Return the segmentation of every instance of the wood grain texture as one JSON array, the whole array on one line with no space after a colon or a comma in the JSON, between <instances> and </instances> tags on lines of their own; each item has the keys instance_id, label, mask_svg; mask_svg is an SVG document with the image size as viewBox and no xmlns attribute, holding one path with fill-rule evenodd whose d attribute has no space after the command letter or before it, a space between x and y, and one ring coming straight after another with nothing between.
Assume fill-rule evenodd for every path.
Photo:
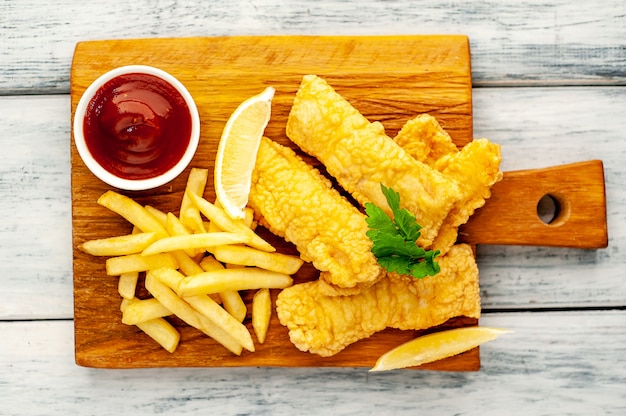
<instances>
[{"instance_id":1,"label":"wood grain texture","mask_svg":"<svg viewBox=\"0 0 626 416\"><path fill-rule=\"evenodd\" d=\"M622 267L626 260L624 247L626 243L626 175L623 162L626 158L626 150L622 146L626 122L620 111L626 107L626 88L577 87L573 88L500 88L474 89L474 125L477 137L488 137L503 146L503 170L537 169L591 159L602 159L605 173L609 238L608 249L601 250L508 246L478 246L478 260L481 273L482 304L484 309L503 309L605 307L622 307L626 298ZM70 134L70 95L48 96L0 97L0 125L15 134L2 136L4 154L0 177L0 215L7 220L0 223L0 252L4 255L0 266L0 280L7 302L0 302L0 319L46 319L69 318L73 317L70 167L69 142Z\"/></svg>"},{"instance_id":2,"label":"wood grain texture","mask_svg":"<svg viewBox=\"0 0 626 416\"><path fill-rule=\"evenodd\" d=\"M84 40L160 37L258 35L276 34L335 35L408 34L465 34L470 37L473 55L473 78L476 85L624 85L626 81L626 49L622 46L626 35L626 5L620 0L605 0L600 7L591 7L583 2L569 2L558 0L505 1L441 2L398 0L381 2L376 0L318 1L294 0L287 3L269 0L247 1L218 0L209 2L180 2L156 3L150 0L93 2L27 0L3 2L0 38L6 40L0 50L0 94L68 93L70 65L76 41Z\"/></svg>"},{"instance_id":3,"label":"wood grain texture","mask_svg":"<svg viewBox=\"0 0 626 416\"><path fill-rule=\"evenodd\" d=\"M91 2L28 0L6 0L0 6L0 141L3 150L0 165L0 295L0 334L0 413L6 415L135 414L244 414L267 415L320 414L435 414L621 415L626 413L624 346L626 291L623 269L626 262L626 147L624 143L626 97L625 78L626 2L608 0L593 4L560 0L443 2L396 0L337 0L276 2L271 0L159 1L150 0ZM609 245L605 250L508 246L478 246L483 312L481 324L508 327L516 332L481 348L482 371L469 373L401 371L373 376L358 368L178 368L111 371L76 367L73 354L70 165L69 150L70 68L76 42L93 39L249 35L317 35L430 34L434 33L466 34L470 38L474 87L473 95L475 137L487 137L503 145L504 171L532 169L595 159L604 161ZM488 313L493 309L527 311L556 308L565 312Z\"/></svg>"},{"instance_id":4,"label":"wood grain texture","mask_svg":"<svg viewBox=\"0 0 626 416\"><path fill-rule=\"evenodd\" d=\"M3 149L0 165L0 216L6 220L0 222L0 274L1 292L4 300L0 302L0 319L31 319L37 316L53 319L72 317L72 271L70 182L69 115L69 96L44 96L4 97L0 99L0 129L5 133L0 138Z\"/></svg>"},{"instance_id":5,"label":"wood grain texture","mask_svg":"<svg viewBox=\"0 0 626 416\"><path fill-rule=\"evenodd\" d=\"M603 160L607 206L608 248L600 250L490 245L478 245L477 256L481 274L481 295L484 309L515 309L595 307L618 307L625 306L623 294L621 299L612 295L625 292L622 265L626 263L626 223L625 219L626 183L625 165L626 151L623 147L622 111L626 106L626 88L589 88L574 87L570 88L496 88L474 89L475 137L489 137L502 145L503 155L502 168L506 171L545 168L551 166L595 159ZM574 306L570 299L577 299Z\"/></svg>"},{"instance_id":6,"label":"wood grain texture","mask_svg":"<svg viewBox=\"0 0 626 416\"><path fill-rule=\"evenodd\" d=\"M393 136L407 120L422 112L428 112L438 118L460 147L472 139L471 82L469 46L465 36L392 36L354 37L280 36L259 37L159 39L120 40L78 43L72 66L71 100L74 110L83 91L101 74L115 67L131 64L154 65L174 75L186 86L197 103L201 120L201 142L191 166L213 169L213 161L223 126L239 103L270 85L277 89L272 104L272 118L265 132L266 136L295 148L285 135L286 120L295 94L303 75L314 73L325 79L371 120L383 121ZM178 324L183 338L175 354L169 354L151 342L135 328L121 324L116 279L104 276L104 259L96 259L74 249L74 306L76 360L79 365L100 367L223 366L372 366L376 359L394 346L415 337L415 333L389 330L353 345L331 358L324 358L298 351L289 340L287 330L274 318L266 341L255 352L236 357L197 331ZM123 219L99 206L96 201L109 187L95 178L85 167L72 143L71 156L73 239L75 246L86 240L129 233L128 226ZM187 177L186 173L166 185L151 191L127 193L143 204L149 204L167 212L178 212ZM478 350L474 349L466 354L427 366L444 370L475 370L479 368ZM296 253L291 245L261 230L262 235L282 252ZM297 283L317 278L319 274L309 265L293 277ZM448 326L476 325L475 319L450 320ZM216 197L210 185L204 195L211 201Z\"/></svg>"},{"instance_id":7,"label":"wood grain texture","mask_svg":"<svg viewBox=\"0 0 626 416\"><path fill-rule=\"evenodd\" d=\"M500 416L512 412L525 415L621 415L626 411L625 376L626 311L572 311L566 312L484 314L481 324L508 328L514 331L480 347L483 366L480 372L395 371L384 373L369 373L363 368L177 368L126 370L122 371L83 368L75 365L72 348L72 321L0 322L0 332L5 336L0 348L0 371L2 414L6 416L89 414L106 416L125 414L132 410L134 414L205 415L210 411L226 415L318 415L322 414L409 415L427 415L480 414L486 416Z\"/></svg>"},{"instance_id":8,"label":"wood grain texture","mask_svg":"<svg viewBox=\"0 0 626 416\"><path fill-rule=\"evenodd\" d=\"M602 161L596 160L533 170L505 172L502 180L493 186L491 197L459 231L459 240L471 244L485 244L534 245L547 247L598 248L606 248L608 243L604 173ZM552 202L551 218L541 219L538 207L542 199L548 197Z\"/></svg>"},{"instance_id":9,"label":"wood grain texture","mask_svg":"<svg viewBox=\"0 0 626 416\"><path fill-rule=\"evenodd\" d=\"M71 95L77 99L95 78L110 69L126 64L155 65L182 80L196 100L200 113L204 138L219 137L222 126L239 103L270 84L278 91L273 101L272 118L266 130L268 136L280 141L284 136L284 124L293 98L303 75L313 73L323 77L341 93L350 91L353 105L365 112L372 121L383 121L393 135L412 115L427 112L436 116L458 144L462 145L472 139L471 94L471 75L468 38L464 36L339 36L335 37L313 36L244 36L238 37L154 39L83 42L77 45L72 66Z\"/></svg>"}]
</instances>

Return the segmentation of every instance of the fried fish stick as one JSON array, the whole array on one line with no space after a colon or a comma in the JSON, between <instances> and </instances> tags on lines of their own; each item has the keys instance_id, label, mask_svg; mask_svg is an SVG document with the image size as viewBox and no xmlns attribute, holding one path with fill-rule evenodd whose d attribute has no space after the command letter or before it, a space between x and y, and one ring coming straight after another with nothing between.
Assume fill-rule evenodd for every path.
<instances>
[{"instance_id":1,"label":"fried fish stick","mask_svg":"<svg viewBox=\"0 0 626 416\"><path fill-rule=\"evenodd\" d=\"M435 167L447 177L458 183L460 191L460 199L453 207L446 217L434 242L433 249L439 249L443 254L457 239L459 226L466 223L475 210L483 206L491 194L491 187L496 183L501 180L503 175L499 168L501 159L500 147L486 139L476 139L469 143L459 152L452 155L442 157L435 163Z\"/></svg>"},{"instance_id":2,"label":"fried fish stick","mask_svg":"<svg viewBox=\"0 0 626 416\"><path fill-rule=\"evenodd\" d=\"M383 126L378 122L371 123L322 79L314 75L307 75L303 79L290 112L286 128L287 136L303 150L321 161L344 189L350 193L361 204L372 202L392 214L381 191L381 183L392 188L401 195L402 205L414 214L419 224L423 227L418 244L427 248L431 246L447 214L458 199L458 185L438 171L416 160L389 137L385 133Z\"/></svg>"},{"instance_id":3,"label":"fried fish stick","mask_svg":"<svg viewBox=\"0 0 626 416\"><path fill-rule=\"evenodd\" d=\"M443 254L456 242L460 225L465 224L476 209L480 208L491 195L491 187L503 177L500 170L501 154L500 146L484 138L475 140L467 144L459 151L453 143L451 138L432 116L424 114L409 120L394 139L400 145L415 159L423 162L439 171L449 179L457 183L459 187L459 198L445 218L432 247Z\"/></svg>"},{"instance_id":4,"label":"fried fish stick","mask_svg":"<svg viewBox=\"0 0 626 416\"><path fill-rule=\"evenodd\" d=\"M428 114L421 114L406 122L393 140L398 144L415 159L432 167L436 161L445 156L456 154L458 150L448 133L444 130L436 119Z\"/></svg>"},{"instance_id":5,"label":"fried fish stick","mask_svg":"<svg viewBox=\"0 0 626 416\"><path fill-rule=\"evenodd\" d=\"M314 267L322 272L320 277L330 284L339 288L353 291L372 284L383 274L371 250L371 242L366 235L368 228L364 215L332 187L330 182L315 169L302 160L294 151L267 138L263 138L259 148L249 199L249 204L260 217L259 222L275 234L294 244L300 253L302 259L312 263Z\"/></svg>"},{"instance_id":6,"label":"fried fish stick","mask_svg":"<svg viewBox=\"0 0 626 416\"><path fill-rule=\"evenodd\" d=\"M339 352L349 345L388 327L406 330L417 330L439 325L451 318L459 316L478 318L481 312L478 279L478 271L471 247L467 245L454 245L447 254L439 259L441 270L439 274L421 279L391 274L369 288L353 296L331 297L320 293L321 281L316 281L298 284L283 290L277 298L277 313L281 323L289 329L290 340L298 349L322 356L330 356Z\"/></svg>"}]
</instances>

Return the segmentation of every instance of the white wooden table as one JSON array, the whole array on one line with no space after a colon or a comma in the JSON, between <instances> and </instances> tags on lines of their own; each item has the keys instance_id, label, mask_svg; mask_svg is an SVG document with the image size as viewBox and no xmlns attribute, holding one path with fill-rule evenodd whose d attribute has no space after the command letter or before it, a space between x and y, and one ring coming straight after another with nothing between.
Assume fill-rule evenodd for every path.
<instances>
[{"instance_id":1,"label":"white wooden table","mask_svg":"<svg viewBox=\"0 0 626 416\"><path fill-rule=\"evenodd\" d=\"M240 414L446 414L483 415L626 414L626 43L626 4L621 0L601 0L595 4L559 0L446 2L395 0L273 1L267 0L163 1L149 0L88 2L29 0L0 1L0 252L0 415ZM478 246L483 306L482 324L510 328L516 332L481 348L482 369L474 374L409 371L369 374L363 369L328 369L234 368L130 370L93 370L74 364L69 140L70 136L69 73L74 46L79 40L144 37L291 34L467 34L471 41L474 87L474 136L485 136L503 145L503 170L534 168L592 159L604 160L610 246L602 251L529 247Z\"/></svg>"}]
</instances>

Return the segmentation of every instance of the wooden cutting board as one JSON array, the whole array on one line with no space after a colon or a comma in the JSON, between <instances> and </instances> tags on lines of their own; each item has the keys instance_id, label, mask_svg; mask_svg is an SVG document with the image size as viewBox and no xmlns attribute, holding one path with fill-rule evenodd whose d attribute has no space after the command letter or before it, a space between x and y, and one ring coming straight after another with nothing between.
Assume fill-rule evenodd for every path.
<instances>
[{"instance_id":1,"label":"wooden cutting board","mask_svg":"<svg viewBox=\"0 0 626 416\"><path fill-rule=\"evenodd\" d=\"M201 142L191 166L207 168L212 172L215 152L224 124L239 103L270 85L276 88L271 120L265 134L282 144L294 146L285 136L286 119L302 76L311 73L323 77L371 121L381 121L392 137L409 118L421 113L429 113L437 118L459 147L472 140L472 90L469 42L466 36L376 36L350 37L278 36L274 37L244 37L114 40L77 43L71 70L71 104L72 116L82 93L99 75L115 67L132 64L152 65L169 72L183 82L196 101L201 117ZM265 366L318 366L371 367L382 353L421 333L414 331L387 330L350 346L334 357L324 358L298 351L290 342L286 328L282 327L274 314L266 342L257 346L257 352L235 356L199 332L173 320L181 331L181 342L175 354L168 353L133 326L122 325L116 278L105 276L104 259L91 257L75 249L84 240L129 233L129 226L124 220L96 204L97 198L110 188L92 175L81 161L72 140L71 153L73 240L74 248L75 350L76 362L82 366L114 368L154 367ZM167 185L150 191L125 193L143 204L150 204L164 211L175 211L179 206L188 171ZM480 368L479 350L474 349L466 353L420 367L440 370L471 371ZM296 254L295 248L266 232L264 236L281 251ZM317 272L307 264L295 277L297 282L317 278ZM477 320L460 317L448 322L441 327L454 327L477 324ZM473 243L480 243L480 226L462 234ZM504 200L511 197L512 187L504 186L501 192ZM205 195L210 200L215 199L211 186ZM539 232L553 232L558 227L548 227ZM600 192L594 176L594 191Z\"/></svg>"}]
</instances>

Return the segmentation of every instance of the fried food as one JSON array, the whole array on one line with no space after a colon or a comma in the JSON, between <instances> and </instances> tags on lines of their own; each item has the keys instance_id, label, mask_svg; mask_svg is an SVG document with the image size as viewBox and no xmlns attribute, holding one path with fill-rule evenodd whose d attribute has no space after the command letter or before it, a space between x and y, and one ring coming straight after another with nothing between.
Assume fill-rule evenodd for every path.
<instances>
[{"instance_id":1,"label":"fried food","mask_svg":"<svg viewBox=\"0 0 626 416\"><path fill-rule=\"evenodd\" d=\"M80 250L94 256L119 256L137 253L144 249L157 239L157 235L153 232L145 233L138 233L112 237L87 241L77 246Z\"/></svg>"},{"instance_id":2,"label":"fried food","mask_svg":"<svg viewBox=\"0 0 626 416\"><path fill-rule=\"evenodd\" d=\"M304 161L292 150L264 137L259 148L255 170L253 174L249 203L260 217L258 222L275 234L294 244L300 253L302 259L313 264L316 269L321 271L320 279L328 283L325 287L330 291L333 287L354 292L372 284L381 277L382 271L371 251L371 242L366 235L368 228L363 214L332 187L330 181L323 177L319 172Z\"/></svg>"},{"instance_id":3,"label":"fried food","mask_svg":"<svg viewBox=\"0 0 626 416\"><path fill-rule=\"evenodd\" d=\"M325 164L329 173L362 204L372 202L383 208L387 207L380 191L380 183L399 192L404 207L414 214L418 223L423 227L418 244L424 248L438 250L443 254L457 241L458 227L466 222L474 211L481 206L490 195L490 187L503 177L499 169L501 158L499 146L484 139L475 140L459 151L450 137L431 115L420 115L406 123L393 141L387 136L382 125L377 122L371 123L318 76L309 75L304 77L291 111L287 125L287 135L306 152L316 157Z\"/></svg>"},{"instance_id":4,"label":"fried food","mask_svg":"<svg viewBox=\"0 0 626 416\"><path fill-rule=\"evenodd\" d=\"M105 265L107 274L119 276L118 291L122 298L123 323L137 326L170 352L174 352L180 340L180 333L162 317L173 315L212 338L233 353L239 355L243 349L254 352L254 345L250 334L243 322L246 317L246 306L238 291L272 288L283 288L292 284L293 280L289 274L297 272L304 261L296 257L280 254L250 228L252 221L231 219L221 208L202 198L208 170L192 168L185 190L185 197L181 203L182 209L189 214L189 227L176 215L148 205L143 206L129 197L113 191L107 191L98 200L99 204L119 214L135 226L130 234L83 242L77 248L91 255L108 256ZM257 329L260 341L268 318L263 313L272 304L257 300ZM136 297L140 272L145 274L144 287L152 297L140 301ZM223 265L206 251L220 253ZM205 215L211 222L205 225L200 213ZM258 267L230 268L238 265L253 265ZM255 248L238 245L246 242Z\"/></svg>"},{"instance_id":5,"label":"fried food","mask_svg":"<svg viewBox=\"0 0 626 416\"><path fill-rule=\"evenodd\" d=\"M287 136L304 151L320 160L337 182L362 205L371 202L390 212L380 188L381 183L400 193L403 206L414 214L422 228L419 246L430 248L445 218L459 198L459 185L440 172L417 160L385 134L382 124L378 122L370 123L364 116L322 79L314 75L307 75L303 79L294 101L286 127Z\"/></svg>"},{"instance_id":6,"label":"fried food","mask_svg":"<svg viewBox=\"0 0 626 416\"><path fill-rule=\"evenodd\" d=\"M491 187L503 178L500 170L501 154L500 146L483 138L474 140L466 145L459 151L453 143L451 138L439 124L435 118L429 115L422 114L407 122L393 140L400 145L415 159L421 161L439 171L445 176L459 185L459 198L445 219L433 244L433 249L437 249L444 253L457 239L459 226L467 222L476 209L480 208L491 195Z\"/></svg>"},{"instance_id":7,"label":"fried food","mask_svg":"<svg viewBox=\"0 0 626 416\"><path fill-rule=\"evenodd\" d=\"M503 175L499 168L501 159L501 147L485 139L477 139L467 144L460 152L445 156L435 162L435 168L439 170L447 177L459 184L460 197L446 217L433 244L433 248L445 252L446 248L455 243L457 239L459 226L466 223L475 210L483 206L485 202L491 195L491 187L496 183L501 180Z\"/></svg>"},{"instance_id":8,"label":"fried food","mask_svg":"<svg viewBox=\"0 0 626 416\"><path fill-rule=\"evenodd\" d=\"M264 343L270 323L272 311L272 302L269 290L270 289L264 288L254 292L252 304L252 324L254 331L260 344Z\"/></svg>"},{"instance_id":9,"label":"fried food","mask_svg":"<svg viewBox=\"0 0 626 416\"><path fill-rule=\"evenodd\" d=\"M480 301L477 267L471 247L456 244L458 229L490 195L490 187L503 177L499 167L501 159L500 147L484 139L475 140L460 150L454 144L451 138L432 116L421 115L409 121L393 140L387 136L381 123L371 122L320 78L310 74L304 77L295 99L287 124L287 136L304 151L322 162L330 175L362 205L371 202L389 212L380 184L398 191L403 206L413 213L422 228L418 244L424 248L438 250L443 254L438 259L441 270L436 276L417 279L388 272L374 284L348 296L329 296L327 279L300 284L284 289L278 297L277 310L280 322L288 328L291 341L297 348L323 356L334 355L350 344L389 327L400 329L423 329L438 325L455 316L480 317ZM330 225L334 218L318 225Z\"/></svg>"},{"instance_id":10,"label":"fried food","mask_svg":"<svg viewBox=\"0 0 626 416\"><path fill-rule=\"evenodd\" d=\"M406 122L393 140L412 156L416 160L432 167L436 161L445 156L457 153L458 149L447 132L442 127L434 117L428 114L421 114Z\"/></svg>"},{"instance_id":11,"label":"fried food","mask_svg":"<svg viewBox=\"0 0 626 416\"><path fill-rule=\"evenodd\" d=\"M439 259L441 270L438 275L420 279L394 274L390 274L371 287L355 295L338 297L325 296L320 281L301 283L285 289L279 295L277 301L277 313L281 323L289 329L290 339L298 349L323 356L330 356L339 352L349 345L388 327L406 330L419 330L442 324L450 318L461 316L478 318L480 314L480 298L478 280L478 269L470 246L462 244L452 247L447 254Z\"/></svg>"},{"instance_id":12,"label":"fried food","mask_svg":"<svg viewBox=\"0 0 626 416\"><path fill-rule=\"evenodd\" d=\"M238 245L221 245L213 250L213 254L217 260L223 263L234 265L249 266L253 266L276 272L290 275L294 274L299 270L303 263L302 259L298 257L275 252L270 253L249 247Z\"/></svg>"}]
</instances>

